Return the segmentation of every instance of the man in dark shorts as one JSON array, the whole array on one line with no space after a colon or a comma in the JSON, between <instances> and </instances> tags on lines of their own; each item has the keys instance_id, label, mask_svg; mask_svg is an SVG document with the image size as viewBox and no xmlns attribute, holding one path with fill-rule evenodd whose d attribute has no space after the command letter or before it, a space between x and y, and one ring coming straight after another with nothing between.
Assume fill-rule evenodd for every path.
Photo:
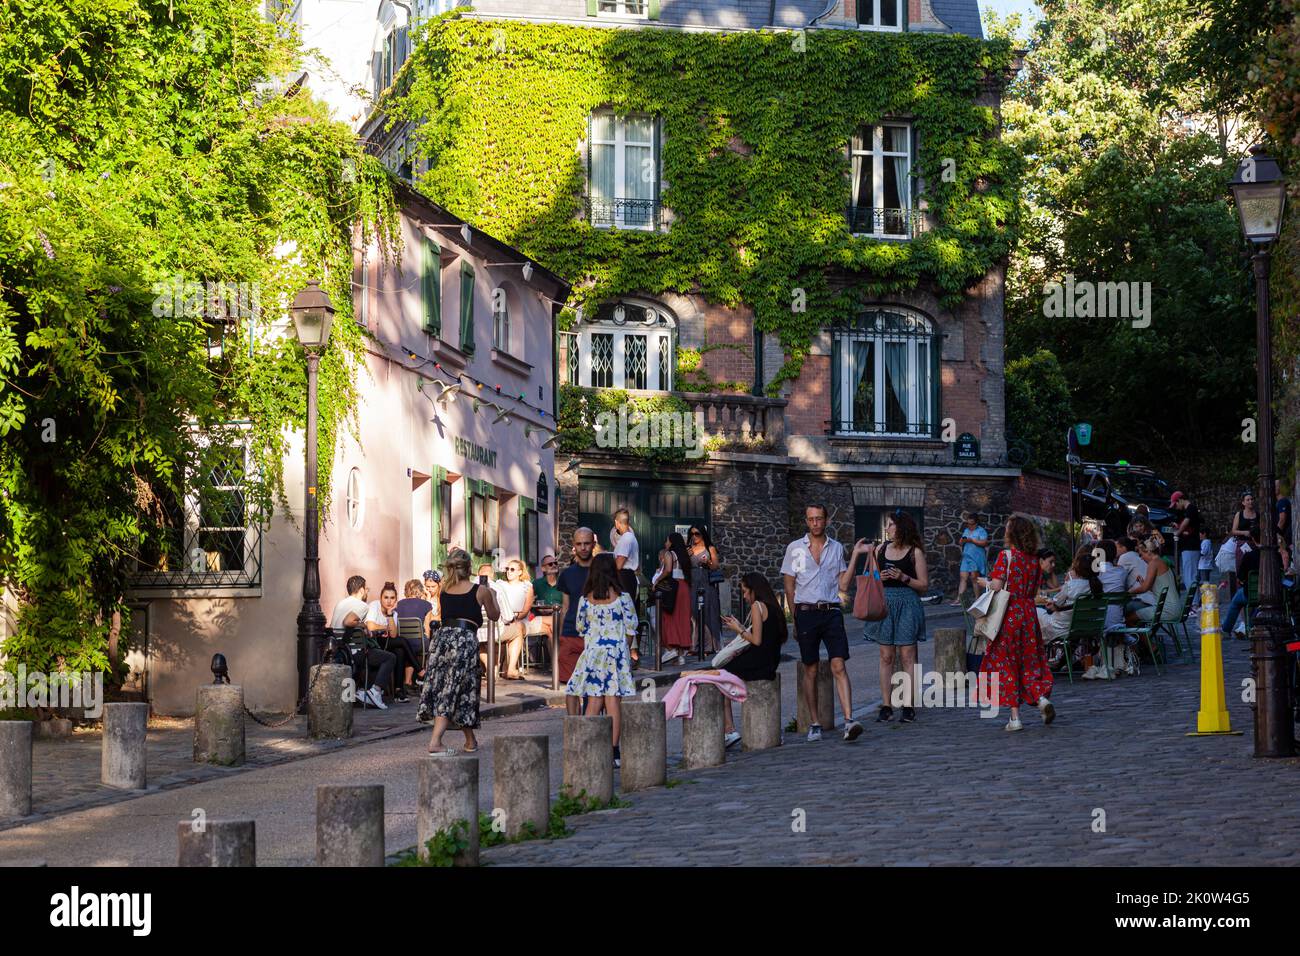
<instances>
[{"instance_id":1,"label":"man in dark shorts","mask_svg":"<svg viewBox=\"0 0 1300 956\"><path fill-rule=\"evenodd\" d=\"M820 645L825 644L845 721L844 741L854 741L862 732L862 726L852 718L851 687L845 664L849 654L840 598L841 578L849 576L843 546L826 535L827 513L823 505L810 505L804 510L808 534L788 545L781 569L787 606L793 609L795 632L804 668L801 680L805 699L814 718L818 712L816 679ZM820 724L812 723L807 738L809 742L820 740L822 735Z\"/></svg>"},{"instance_id":2,"label":"man in dark shorts","mask_svg":"<svg viewBox=\"0 0 1300 956\"><path fill-rule=\"evenodd\" d=\"M559 575L556 585L563 595L562 606L562 628L558 643L558 674L560 682L565 683L571 678L577 661L582 652L584 643L576 629L577 608L585 587L592 559L595 536L591 528L581 527L574 531L573 542L574 562ZM566 713L577 716L580 712L581 698L565 695Z\"/></svg>"}]
</instances>

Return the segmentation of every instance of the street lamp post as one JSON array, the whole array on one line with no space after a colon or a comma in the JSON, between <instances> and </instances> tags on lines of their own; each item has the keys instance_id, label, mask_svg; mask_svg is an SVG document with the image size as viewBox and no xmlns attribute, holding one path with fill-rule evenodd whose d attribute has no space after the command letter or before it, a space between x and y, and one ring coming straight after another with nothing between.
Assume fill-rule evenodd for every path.
<instances>
[{"instance_id":1,"label":"street lamp post","mask_svg":"<svg viewBox=\"0 0 1300 956\"><path fill-rule=\"evenodd\" d=\"M1256 145L1238 167L1231 184L1244 236L1256 247L1252 260L1256 287L1258 372L1257 376L1259 493L1258 500L1262 502L1260 525L1259 605L1252 622L1252 665L1256 688L1254 751L1256 757L1290 757L1294 755L1294 731L1288 704L1288 671L1290 656L1285 649L1289 624L1281 606L1281 571L1275 515L1271 326L1269 295L1270 247L1280 233L1286 195L1285 183L1277 163Z\"/></svg>"},{"instance_id":2,"label":"street lamp post","mask_svg":"<svg viewBox=\"0 0 1300 956\"><path fill-rule=\"evenodd\" d=\"M297 668L299 712L304 712L309 670L324 641L326 621L320 605L320 587L318 547L319 529L317 494L317 375L320 352L328 342L334 311L328 295L320 289L317 280L313 280L295 297L290 310L298 338L307 355L307 384L304 529L305 561L302 591L303 604L297 619Z\"/></svg>"}]
</instances>

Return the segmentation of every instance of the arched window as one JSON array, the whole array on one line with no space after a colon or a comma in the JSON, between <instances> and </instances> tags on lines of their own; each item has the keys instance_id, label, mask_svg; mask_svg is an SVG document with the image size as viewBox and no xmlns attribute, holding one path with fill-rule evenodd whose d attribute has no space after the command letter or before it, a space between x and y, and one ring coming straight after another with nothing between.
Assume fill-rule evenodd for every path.
<instances>
[{"instance_id":1,"label":"arched window","mask_svg":"<svg viewBox=\"0 0 1300 956\"><path fill-rule=\"evenodd\" d=\"M852 322L832 331L832 430L834 434L927 437L937 435L938 373L938 352L933 323L919 314L891 307L868 309Z\"/></svg>"},{"instance_id":2,"label":"arched window","mask_svg":"<svg viewBox=\"0 0 1300 956\"><path fill-rule=\"evenodd\" d=\"M624 299L600 305L595 315L576 326L562 343L560 353L567 367L562 373L562 380L588 387L671 391L675 366L674 339L675 320L664 306L648 301Z\"/></svg>"}]
</instances>

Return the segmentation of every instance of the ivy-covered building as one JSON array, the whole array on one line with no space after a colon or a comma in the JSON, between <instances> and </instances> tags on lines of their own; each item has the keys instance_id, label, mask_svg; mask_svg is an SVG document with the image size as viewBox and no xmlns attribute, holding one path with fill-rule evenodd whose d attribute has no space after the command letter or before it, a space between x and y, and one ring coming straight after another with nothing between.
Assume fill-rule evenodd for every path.
<instances>
[{"instance_id":1,"label":"ivy-covered building","mask_svg":"<svg viewBox=\"0 0 1300 956\"><path fill-rule=\"evenodd\" d=\"M1008 461L1003 393L1003 284L1015 207L1016 159L1000 140L1000 97L1015 65L1008 43L983 40L975 0L478 0L421 21L418 7L382 0L380 18L395 34L370 72L377 104L360 129L370 149L450 211L512 243L573 285L556 344L563 451L557 473L560 546L580 523L605 536L614 506L627 504L646 548L657 550L667 532L694 522L709 526L730 580L751 569L776 577L784 542L803 533L803 506L823 502L839 539L879 538L885 514L901 507L919 519L937 587L954 582L960 511L976 510L997 533L1019 470ZM659 413L701 413L707 434L703 455L599 434L597 417L625 405Z\"/></svg>"}]
</instances>

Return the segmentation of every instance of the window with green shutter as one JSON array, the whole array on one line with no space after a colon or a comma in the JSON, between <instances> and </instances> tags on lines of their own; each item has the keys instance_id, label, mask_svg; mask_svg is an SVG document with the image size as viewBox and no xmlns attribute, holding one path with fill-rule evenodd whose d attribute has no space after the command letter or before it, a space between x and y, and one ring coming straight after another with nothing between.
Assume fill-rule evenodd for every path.
<instances>
[{"instance_id":1,"label":"window with green shutter","mask_svg":"<svg viewBox=\"0 0 1300 956\"><path fill-rule=\"evenodd\" d=\"M474 293L475 275L473 266L468 263L462 263L461 270L460 319L460 347L463 352L472 353L475 347L474 336Z\"/></svg>"},{"instance_id":2,"label":"window with green shutter","mask_svg":"<svg viewBox=\"0 0 1300 956\"><path fill-rule=\"evenodd\" d=\"M440 248L426 237L423 243L422 250L421 272L423 308L423 330L434 335L441 335L441 316L440 312L441 286L441 273Z\"/></svg>"}]
</instances>

